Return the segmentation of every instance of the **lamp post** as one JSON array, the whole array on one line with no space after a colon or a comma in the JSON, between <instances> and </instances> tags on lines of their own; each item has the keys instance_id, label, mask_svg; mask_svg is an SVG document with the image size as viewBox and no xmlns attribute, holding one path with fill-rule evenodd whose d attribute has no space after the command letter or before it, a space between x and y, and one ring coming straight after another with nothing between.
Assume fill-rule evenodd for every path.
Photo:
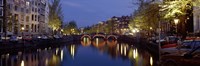
<instances>
[{"instance_id":1,"label":"lamp post","mask_svg":"<svg viewBox=\"0 0 200 66\"><path fill-rule=\"evenodd\" d=\"M21 27L22 33L22 37L23 45L25 42L23 37L25 35L23 33L25 28L23 27Z\"/></svg>"},{"instance_id":2,"label":"lamp post","mask_svg":"<svg viewBox=\"0 0 200 66\"><path fill-rule=\"evenodd\" d=\"M63 31L65 30L61 29L61 33L63 36Z\"/></svg>"},{"instance_id":3,"label":"lamp post","mask_svg":"<svg viewBox=\"0 0 200 66\"><path fill-rule=\"evenodd\" d=\"M177 34L176 35L178 36L178 25L177 27L179 20L180 19L174 19L174 22L176 26L176 32Z\"/></svg>"}]
</instances>

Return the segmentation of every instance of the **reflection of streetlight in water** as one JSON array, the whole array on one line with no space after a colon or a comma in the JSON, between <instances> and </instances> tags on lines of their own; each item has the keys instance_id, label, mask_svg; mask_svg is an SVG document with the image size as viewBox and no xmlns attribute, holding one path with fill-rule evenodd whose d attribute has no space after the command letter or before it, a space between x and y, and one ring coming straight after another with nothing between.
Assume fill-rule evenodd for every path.
<instances>
[{"instance_id":1,"label":"reflection of streetlight in water","mask_svg":"<svg viewBox=\"0 0 200 66\"><path fill-rule=\"evenodd\" d=\"M71 48L70 46L71 49L70 48L71 53L73 59L74 59L75 51L75 45L71 45Z\"/></svg>"},{"instance_id":2,"label":"reflection of streetlight in water","mask_svg":"<svg viewBox=\"0 0 200 66\"><path fill-rule=\"evenodd\" d=\"M24 66L24 61L22 59L21 66Z\"/></svg>"},{"instance_id":3,"label":"reflection of streetlight in water","mask_svg":"<svg viewBox=\"0 0 200 66\"><path fill-rule=\"evenodd\" d=\"M96 43L98 47L99 39L100 38L96 38Z\"/></svg>"},{"instance_id":4,"label":"reflection of streetlight in water","mask_svg":"<svg viewBox=\"0 0 200 66\"><path fill-rule=\"evenodd\" d=\"M102 39L100 38L95 38L94 42L93 40L92 43L95 47L100 48L104 47L106 42Z\"/></svg>"},{"instance_id":5,"label":"reflection of streetlight in water","mask_svg":"<svg viewBox=\"0 0 200 66\"><path fill-rule=\"evenodd\" d=\"M117 43L118 42L113 40L111 41L107 41L108 46L111 47L115 47Z\"/></svg>"},{"instance_id":6,"label":"reflection of streetlight in water","mask_svg":"<svg viewBox=\"0 0 200 66\"><path fill-rule=\"evenodd\" d=\"M120 49L120 54L126 56L127 56L127 51L129 51L128 48L129 50L129 46L127 44L123 44L119 45L118 43L117 48L118 51ZM119 47L120 47L121 48L119 48Z\"/></svg>"},{"instance_id":7,"label":"reflection of streetlight in water","mask_svg":"<svg viewBox=\"0 0 200 66\"><path fill-rule=\"evenodd\" d=\"M61 61L63 61L63 50L61 50L61 55L60 58L61 56Z\"/></svg>"},{"instance_id":8,"label":"reflection of streetlight in water","mask_svg":"<svg viewBox=\"0 0 200 66\"><path fill-rule=\"evenodd\" d=\"M150 57L150 65L153 66L153 59L154 58Z\"/></svg>"},{"instance_id":9,"label":"reflection of streetlight in water","mask_svg":"<svg viewBox=\"0 0 200 66\"><path fill-rule=\"evenodd\" d=\"M82 46L89 46L91 44L91 40L89 38L85 37L84 36L83 41L81 41Z\"/></svg>"},{"instance_id":10,"label":"reflection of streetlight in water","mask_svg":"<svg viewBox=\"0 0 200 66\"><path fill-rule=\"evenodd\" d=\"M133 52L133 56L134 60L138 55L138 53L137 49L134 49Z\"/></svg>"}]
</instances>

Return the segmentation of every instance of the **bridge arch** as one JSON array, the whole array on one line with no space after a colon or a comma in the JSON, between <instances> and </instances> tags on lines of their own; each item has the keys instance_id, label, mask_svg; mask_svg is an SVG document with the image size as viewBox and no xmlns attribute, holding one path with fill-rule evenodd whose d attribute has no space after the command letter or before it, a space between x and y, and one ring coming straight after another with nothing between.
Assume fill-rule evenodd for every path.
<instances>
[{"instance_id":1,"label":"bridge arch","mask_svg":"<svg viewBox=\"0 0 200 66\"><path fill-rule=\"evenodd\" d=\"M95 37L104 37L102 38L106 39L106 36L105 35L97 34L93 36L93 39L95 39Z\"/></svg>"},{"instance_id":2,"label":"bridge arch","mask_svg":"<svg viewBox=\"0 0 200 66\"><path fill-rule=\"evenodd\" d=\"M109 35L106 37L107 41L110 37L114 37L115 40L117 40L117 36L115 35Z\"/></svg>"},{"instance_id":3,"label":"bridge arch","mask_svg":"<svg viewBox=\"0 0 200 66\"><path fill-rule=\"evenodd\" d=\"M81 40L82 40L86 37L88 37L90 41L92 39L90 35L83 35L82 37L81 35Z\"/></svg>"}]
</instances>

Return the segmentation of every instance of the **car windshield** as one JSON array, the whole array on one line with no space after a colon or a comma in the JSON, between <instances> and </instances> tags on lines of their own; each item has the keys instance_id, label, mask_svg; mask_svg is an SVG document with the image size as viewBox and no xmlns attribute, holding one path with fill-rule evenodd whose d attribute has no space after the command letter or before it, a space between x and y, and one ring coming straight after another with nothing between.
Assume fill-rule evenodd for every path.
<instances>
[{"instance_id":1,"label":"car windshield","mask_svg":"<svg viewBox=\"0 0 200 66\"><path fill-rule=\"evenodd\" d=\"M176 39L176 37L169 37L169 41L175 41Z\"/></svg>"},{"instance_id":2,"label":"car windshield","mask_svg":"<svg viewBox=\"0 0 200 66\"><path fill-rule=\"evenodd\" d=\"M180 48L184 49L183 48L187 49L191 49L194 43L192 42L194 41L185 41L185 43L184 41L180 47Z\"/></svg>"},{"instance_id":3,"label":"car windshield","mask_svg":"<svg viewBox=\"0 0 200 66\"><path fill-rule=\"evenodd\" d=\"M200 41L195 41L194 48L200 47Z\"/></svg>"}]
</instances>

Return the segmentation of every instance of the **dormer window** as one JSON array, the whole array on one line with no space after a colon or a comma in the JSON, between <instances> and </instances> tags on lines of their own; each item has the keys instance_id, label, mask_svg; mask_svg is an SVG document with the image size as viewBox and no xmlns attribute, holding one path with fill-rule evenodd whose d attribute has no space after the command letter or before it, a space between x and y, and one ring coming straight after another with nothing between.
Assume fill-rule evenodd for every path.
<instances>
[{"instance_id":1,"label":"dormer window","mask_svg":"<svg viewBox=\"0 0 200 66\"><path fill-rule=\"evenodd\" d=\"M3 6L3 0L0 0L0 6Z\"/></svg>"}]
</instances>

